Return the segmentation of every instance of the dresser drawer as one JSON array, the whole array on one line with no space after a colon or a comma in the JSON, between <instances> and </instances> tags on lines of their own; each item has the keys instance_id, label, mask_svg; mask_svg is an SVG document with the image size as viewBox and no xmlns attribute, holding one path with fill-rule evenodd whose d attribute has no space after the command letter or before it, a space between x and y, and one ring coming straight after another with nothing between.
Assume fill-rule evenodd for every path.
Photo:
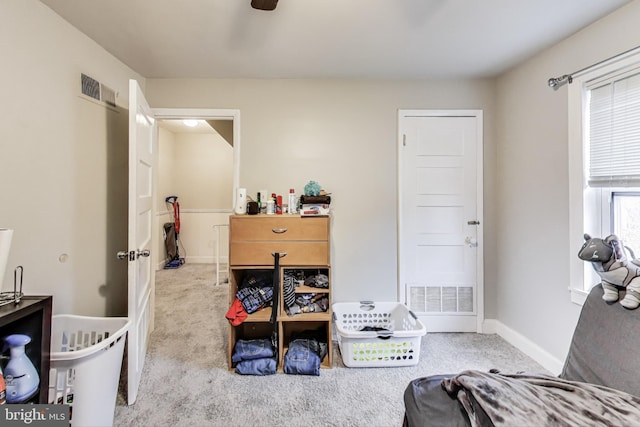
<instances>
[{"instance_id":1,"label":"dresser drawer","mask_svg":"<svg viewBox=\"0 0 640 427\"><path fill-rule=\"evenodd\" d=\"M278 215L276 216L260 216L256 217L248 216L232 216L230 219L230 241L327 241L329 237L329 224L328 217L311 218L296 216Z\"/></svg>"},{"instance_id":2,"label":"dresser drawer","mask_svg":"<svg viewBox=\"0 0 640 427\"><path fill-rule=\"evenodd\" d=\"M230 244L230 265L237 266L247 265L248 266L274 266L274 258L272 254L277 252L281 254L280 265L286 266L290 265L301 266L306 266L327 265L330 263L329 256L329 242L306 242L302 241L296 242L285 241L281 242L237 242L232 241Z\"/></svg>"}]
</instances>

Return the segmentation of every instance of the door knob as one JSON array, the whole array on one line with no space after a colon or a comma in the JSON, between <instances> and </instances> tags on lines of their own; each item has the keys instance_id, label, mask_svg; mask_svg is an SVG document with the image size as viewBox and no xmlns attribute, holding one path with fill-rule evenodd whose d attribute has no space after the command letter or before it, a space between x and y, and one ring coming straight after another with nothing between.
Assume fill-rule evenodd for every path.
<instances>
[{"instance_id":1,"label":"door knob","mask_svg":"<svg viewBox=\"0 0 640 427\"><path fill-rule=\"evenodd\" d=\"M129 258L129 252L127 251L118 251L117 254L117 259L121 260L125 260Z\"/></svg>"},{"instance_id":2,"label":"door knob","mask_svg":"<svg viewBox=\"0 0 640 427\"><path fill-rule=\"evenodd\" d=\"M468 235L465 239L465 244L466 244L470 247L476 247L478 246L477 239L469 236Z\"/></svg>"},{"instance_id":3,"label":"door knob","mask_svg":"<svg viewBox=\"0 0 640 427\"><path fill-rule=\"evenodd\" d=\"M149 249L145 249L143 250L138 250L136 255L138 256L136 257L149 257L150 255L150 251Z\"/></svg>"}]
</instances>

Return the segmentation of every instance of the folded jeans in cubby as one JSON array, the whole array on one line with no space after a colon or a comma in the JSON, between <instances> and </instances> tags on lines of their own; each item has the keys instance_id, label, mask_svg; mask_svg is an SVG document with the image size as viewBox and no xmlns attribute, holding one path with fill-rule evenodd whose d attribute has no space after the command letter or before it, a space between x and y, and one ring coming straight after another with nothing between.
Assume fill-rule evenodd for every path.
<instances>
[{"instance_id":1,"label":"folded jeans in cubby","mask_svg":"<svg viewBox=\"0 0 640 427\"><path fill-rule=\"evenodd\" d=\"M277 366L275 358L259 358L261 359L244 360L240 362L236 365L236 373L243 375L254 375L258 376L271 375L275 374L277 370Z\"/></svg>"},{"instance_id":2,"label":"folded jeans in cubby","mask_svg":"<svg viewBox=\"0 0 640 427\"><path fill-rule=\"evenodd\" d=\"M283 366L285 374L310 375L320 376L320 365L322 358L322 353L326 354L326 344L319 342L313 339L297 339L290 342L287 352L284 357ZM324 344L324 352L322 345Z\"/></svg>"},{"instance_id":3,"label":"folded jeans in cubby","mask_svg":"<svg viewBox=\"0 0 640 427\"><path fill-rule=\"evenodd\" d=\"M275 353L272 340L268 338L263 339L237 340L232 357L232 361L236 364L236 373L244 375L257 375L259 376L275 374L277 369Z\"/></svg>"},{"instance_id":4,"label":"folded jeans in cubby","mask_svg":"<svg viewBox=\"0 0 640 427\"><path fill-rule=\"evenodd\" d=\"M239 362L245 360L250 360L264 358L271 358L275 356L275 354L272 342L270 338L266 338L262 339L255 339L247 340L239 339L236 343L232 359L233 362Z\"/></svg>"}]
</instances>

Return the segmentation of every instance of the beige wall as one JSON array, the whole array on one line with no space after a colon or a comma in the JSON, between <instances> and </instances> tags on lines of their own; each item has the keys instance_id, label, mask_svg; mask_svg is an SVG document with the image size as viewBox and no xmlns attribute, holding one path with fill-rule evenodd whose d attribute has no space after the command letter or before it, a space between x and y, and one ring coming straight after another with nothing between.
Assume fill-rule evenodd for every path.
<instances>
[{"instance_id":1,"label":"beige wall","mask_svg":"<svg viewBox=\"0 0 640 427\"><path fill-rule=\"evenodd\" d=\"M0 204L0 227L14 228L15 232L2 290L12 290L13 270L18 264L24 266L24 293L29 294L53 294L55 312L94 315L126 315L126 263L115 261L115 251L126 248L127 136L127 115L128 79L135 78L144 83L142 77L125 66L36 0L0 1L0 39L2 43L2 66L0 70L0 92L3 100L0 105L0 186L3 195ZM80 73L88 74L118 92L117 109L110 109L80 97Z\"/></svg>"},{"instance_id":2,"label":"beige wall","mask_svg":"<svg viewBox=\"0 0 640 427\"><path fill-rule=\"evenodd\" d=\"M483 109L485 120L486 205L490 211L495 196L493 175L495 154L493 132L494 111L493 100L493 82L488 80L386 81L348 80L172 80L148 79L146 96L153 108L219 108L239 109L241 118L240 183L252 195L262 189L284 195L292 186L299 195L309 180L318 181L333 197L332 247L333 281L335 286L334 301L393 300L397 299L396 162L397 109ZM493 279L495 222L485 212L485 229L487 253L487 311L490 316L495 314L495 297Z\"/></svg>"},{"instance_id":3,"label":"beige wall","mask_svg":"<svg viewBox=\"0 0 640 427\"><path fill-rule=\"evenodd\" d=\"M569 210L568 205L567 86L555 91L547 87L548 78L570 73L640 45L640 1L634 2L537 56L499 78L497 88L497 161L496 190L497 194L496 219L498 225L497 244L499 259L497 266L497 320L559 360L564 359L580 307L570 303L568 289L569 268L568 259L576 254L583 242L568 241Z\"/></svg>"},{"instance_id":4,"label":"beige wall","mask_svg":"<svg viewBox=\"0 0 640 427\"><path fill-rule=\"evenodd\" d=\"M176 191L180 197L181 205L186 209L231 209L233 201L233 148L223 138L216 134L193 134L185 133L176 135L176 141L174 167L172 173L176 182Z\"/></svg>"},{"instance_id":5,"label":"beige wall","mask_svg":"<svg viewBox=\"0 0 640 427\"><path fill-rule=\"evenodd\" d=\"M232 209L233 199L233 147L217 134L175 133L160 127L159 131L158 198L156 206L159 217L160 236L156 253L160 254L158 268L162 268L165 263L164 257L166 253L162 228L164 223L173 221L173 207L165 202L165 198L172 195L178 195L181 222L179 255L186 258L186 262L205 263L213 263L218 249L218 237L212 225L228 223L228 217ZM221 229L220 238L220 261L226 264L228 255L228 234L226 229Z\"/></svg>"}]
</instances>

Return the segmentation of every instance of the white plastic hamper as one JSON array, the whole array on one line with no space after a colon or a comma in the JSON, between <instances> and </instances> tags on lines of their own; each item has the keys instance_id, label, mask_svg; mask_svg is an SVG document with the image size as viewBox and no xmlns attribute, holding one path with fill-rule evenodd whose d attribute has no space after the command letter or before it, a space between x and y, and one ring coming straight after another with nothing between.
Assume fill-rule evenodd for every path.
<instances>
[{"instance_id":1,"label":"white plastic hamper","mask_svg":"<svg viewBox=\"0 0 640 427\"><path fill-rule=\"evenodd\" d=\"M113 424L117 394L126 336L130 323L129 318L117 317L91 317L72 315L54 315L52 319L50 380L48 403L53 404L71 404L71 425L79 427L92 426L109 426Z\"/></svg>"},{"instance_id":2,"label":"white plastic hamper","mask_svg":"<svg viewBox=\"0 0 640 427\"><path fill-rule=\"evenodd\" d=\"M421 337L426 334L426 328L415 315L405 305L395 302L376 302L364 301L359 303L339 303L333 304L334 321L336 328L339 347L344 364L348 367L387 367L416 365L419 361L421 341Z\"/></svg>"}]
</instances>

